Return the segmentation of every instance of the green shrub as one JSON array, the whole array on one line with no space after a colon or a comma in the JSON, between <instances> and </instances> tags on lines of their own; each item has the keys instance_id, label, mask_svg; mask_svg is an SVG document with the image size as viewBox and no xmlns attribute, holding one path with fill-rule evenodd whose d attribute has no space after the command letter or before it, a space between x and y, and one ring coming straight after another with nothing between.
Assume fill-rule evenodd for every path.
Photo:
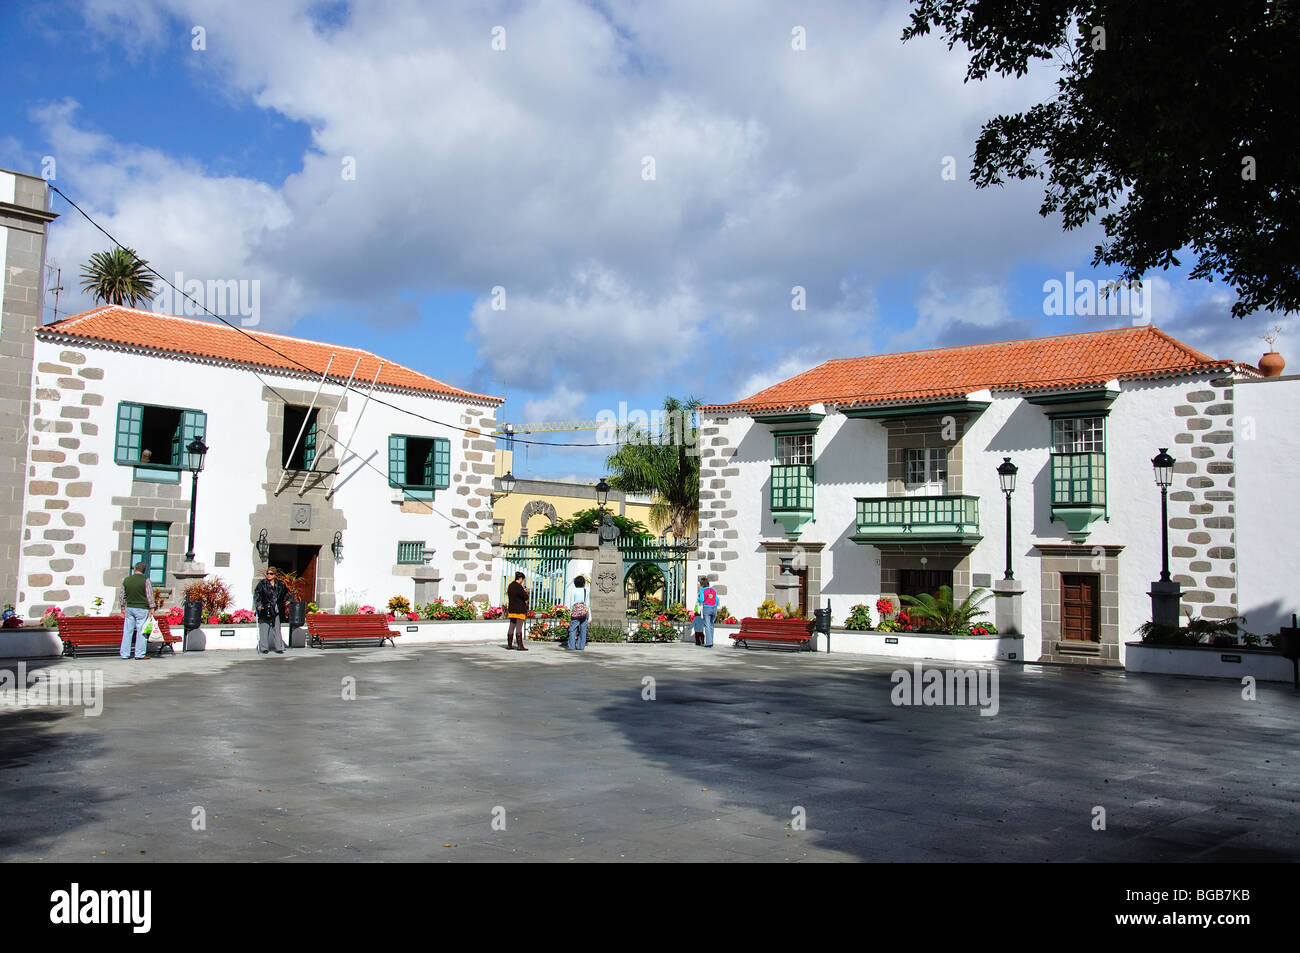
<instances>
[{"instance_id":1,"label":"green shrub","mask_svg":"<svg viewBox=\"0 0 1300 953\"><path fill-rule=\"evenodd\" d=\"M360 606L359 602L353 601L351 602L347 602L338 607L338 613L345 615L353 615L358 614Z\"/></svg>"},{"instance_id":2,"label":"green shrub","mask_svg":"<svg viewBox=\"0 0 1300 953\"><path fill-rule=\"evenodd\" d=\"M873 629L871 621L870 610L866 605L859 604L852 607L849 617L845 622L845 628L852 631L864 631Z\"/></svg>"},{"instance_id":3,"label":"green shrub","mask_svg":"<svg viewBox=\"0 0 1300 953\"><path fill-rule=\"evenodd\" d=\"M627 638L625 629L617 625L589 623L587 637L589 642L616 643L626 642Z\"/></svg>"}]
</instances>

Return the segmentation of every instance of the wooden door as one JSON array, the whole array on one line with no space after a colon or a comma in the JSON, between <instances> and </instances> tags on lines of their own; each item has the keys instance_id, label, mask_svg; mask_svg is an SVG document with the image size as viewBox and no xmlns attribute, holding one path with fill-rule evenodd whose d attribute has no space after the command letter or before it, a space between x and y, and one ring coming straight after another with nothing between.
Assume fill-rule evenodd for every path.
<instances>
[{"instance_id":1,"label":"wooden door","mask_svg":"<svg viewBox=\"0 0 1300 953\"><path fill-rule=\"evenodd\" d=\"M1098 575L1062 573L1061 578L1061 635L1064 640L1087 641L1100 641L1099 622L1099 579Z\"/></svg>"},{"instance_id":2,"label":"wooden door","mask_svg":"<svg viewBox=\"0 0 1300 953\"><path fill-rule=\"evenodd\" d=\"M296 590L295 597L303 602L315 602L317 561L320 551L319 547L305 547L299 547L299 578Z\"/></svg>"}]
</instances>

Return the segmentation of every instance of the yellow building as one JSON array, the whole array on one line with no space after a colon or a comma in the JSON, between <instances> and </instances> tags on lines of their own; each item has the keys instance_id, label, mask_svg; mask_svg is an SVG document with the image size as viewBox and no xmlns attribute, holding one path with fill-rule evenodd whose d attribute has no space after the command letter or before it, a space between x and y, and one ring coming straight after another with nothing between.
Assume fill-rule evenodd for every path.
<instances>
[{"instance_id":1,"label":"yellow building","mask_svg":"<svg viewBox=\"0 0 1300 953\"><path fill-rule=\"evenodd\" d=\"M493 494L493 515L498 539L504 542L512 541L523 535L533 535L544 527L597 506L594 483L517 479L509 495L499 492ZM607 508L618 515L639 521L658 536L665 527L655 525L650 518L650 510L654 500L652 494L629 494L611 490L608 496ZM495 456L495 476L499 478L513 469L512 451L497 450Z\"/></svg>"}]
</instances>

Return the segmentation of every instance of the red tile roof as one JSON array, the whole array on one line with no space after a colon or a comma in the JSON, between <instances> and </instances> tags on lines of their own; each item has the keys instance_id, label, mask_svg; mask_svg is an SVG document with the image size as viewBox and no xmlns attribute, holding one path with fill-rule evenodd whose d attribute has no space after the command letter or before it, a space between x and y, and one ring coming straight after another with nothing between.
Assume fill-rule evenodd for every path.
<instances>
[{"instance_id":1,"label":"red tile roof","mask_svg":"<svg viewBox=\"0 0 1300 953\"><path fill-rule=\"evenodd\" d=\"M267 332L238 329L213 321L162 314L125 307L108 305L37 328L37 336L44 340L76 342L91 341L154 353L186 356L214 362L313 376L323 374L331 355L335 356L328 378L345 383L360 358L353 384L367 386L383 361L376 386L497 404L505 399L463 390L358 348L323 343Z\"/></svg>"},{"instance_id":2,"label":"red tile roof","mask_svg":"<svg viewBox=\"0 0 1300 953\"><path fill-rule=\"evenodd\" d=\"M1239 366L1230 361L1217 361L1149 325L1049 337L832 360L733 403L701 407L702 411L755 413L802 409L816 403L832 403L846 407L958 399L984 389L1015 390L1023 393L1094 388L1109 381L1216 371L1230 371Z\"/></svg>"}]
</instances>

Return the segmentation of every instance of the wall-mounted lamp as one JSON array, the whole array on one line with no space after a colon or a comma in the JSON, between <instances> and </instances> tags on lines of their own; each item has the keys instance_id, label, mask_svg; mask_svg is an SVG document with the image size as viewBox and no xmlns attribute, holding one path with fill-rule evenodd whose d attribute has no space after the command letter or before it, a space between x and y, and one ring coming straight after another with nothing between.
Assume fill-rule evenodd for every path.
<instances>
[{"instance_id":1,"label":"wall-mounted lamp","mask_svg":"<svg viewBox=\"0 0 1300 953\"><path fill-rule=\"evenodd\" d=\"M269 549L270 547L267 529L261 529L256 543L256 547L259 557L262 562L266 562L269 557Z\"/></svg>"},{"instance_id":2,"label":"wall-mounted lamp","mask_svg":"<svg viewBox=\"0 0 1300 953\"><path fill-rule=\"evenodd\" d=\"M336 531L330 547L336 562L341 562L343 559L343 544L341 531Z\"/></svg>"},{"instance_id":3,"label":"wall-mounted lamp","mask_svg":"<svg viewBox=\"0 0 1300 953\"><path fill-rule=\"evenodd\" d=\"M513 475L512 471L509 471L500 478L500 484L505 496L509 496L513 490L517 479Z\"/></svg>"}]
</instances>

